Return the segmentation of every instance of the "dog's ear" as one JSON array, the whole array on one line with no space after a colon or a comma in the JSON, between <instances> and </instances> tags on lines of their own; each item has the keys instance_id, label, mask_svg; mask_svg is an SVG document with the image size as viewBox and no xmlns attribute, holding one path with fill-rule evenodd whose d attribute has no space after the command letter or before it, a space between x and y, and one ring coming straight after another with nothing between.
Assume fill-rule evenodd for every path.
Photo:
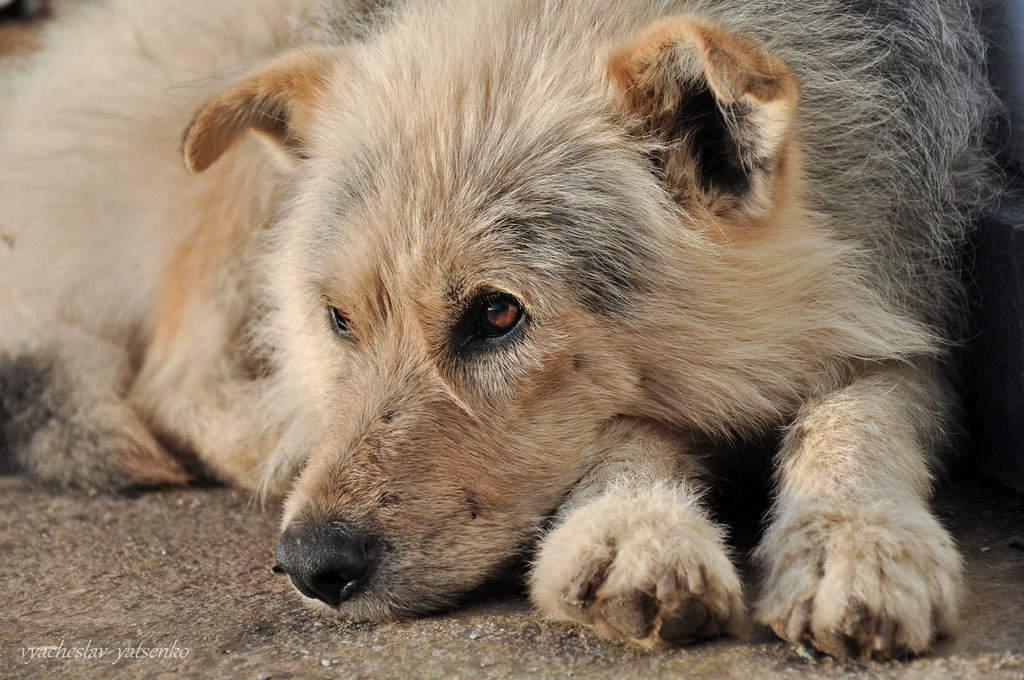
<instances>
[{"instance_id":1,"label":"dog's ear","mask_svg":"<svg viewBox=\"0 0 1024 680\"><path fill-rule=\"evenodd\" d=\"M615 94L634 132L654 142L654 160L670 194L682 205L698 200L716 209L763 207L787 161L791 146L790 133L799 94L798 84L786 65L753 41L691 18L662 19L610 55L607 71Z\"/></svg>"},{"instance_id":2,"label":"dog's ear","mask_svg":"<svg viewBox=\"0 0 1024 680\"><path fill-rule=\"evenodd\" d=\"M339 60L338 52L325 48L296 50L279 57L263 68L219 92L200 109L184 132L181 148L188 171L195 173L202 172L211 165L247 131L254 131L283 151L282 156L301 157L305 146L303 133L307 128L317 101L324 92L330 77Z\"/></svg>"}]
</instances>

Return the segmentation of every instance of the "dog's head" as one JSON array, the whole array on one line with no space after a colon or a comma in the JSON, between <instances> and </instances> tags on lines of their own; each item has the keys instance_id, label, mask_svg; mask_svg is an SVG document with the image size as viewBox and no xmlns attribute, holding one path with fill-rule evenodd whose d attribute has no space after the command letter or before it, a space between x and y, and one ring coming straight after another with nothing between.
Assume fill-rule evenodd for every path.
<instances>
[{"instance_id":1,"label":"dog's head","mask_svg":"<svg viewBox=\"0 0 1024 680\"><path fill-rule=\"evenodd\" d=\"M798 92L785 66L745 39L691 19L663 19L622 28L616 20L523 11L478 3L455 16L410 15L367 44L296 51L224 90L196 114L182 145L190 169L205 170L247 129L261 134L291 160L291 194L266 261L273 307L267 332L275 348L279 407L306 406L298 429L317 432L310 442L293 436L278 455L301 469L289 498L277 560L303 594L359 619L389 617L434 610L474 587L530 544L573 487L622 444L611 424L624 418L674 419L662 396L651 401L651 384L659 384L659 343L681 341L668 335L687 310L687 268L707 260L706 234L737 218L753 222L768 213L784 186L789 128Z\"/></svg>"}]
</instances>

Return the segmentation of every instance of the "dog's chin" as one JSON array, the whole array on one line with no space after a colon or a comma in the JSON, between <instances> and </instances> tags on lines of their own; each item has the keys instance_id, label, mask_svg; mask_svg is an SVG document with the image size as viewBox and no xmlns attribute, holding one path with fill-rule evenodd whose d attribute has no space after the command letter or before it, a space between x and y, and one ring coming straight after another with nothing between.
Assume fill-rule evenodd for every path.
<instances>
[{"instance_id":1,"label":"dog's chin","mask_svg":"<svg viewBox=\"0 0 1024 680\"><path fill-rule=\"evenodd\" d=\"M314 611L349 621L364 622L385 622L407 620L446 610L458 603L472 587L444 594L443 589L424 584L418 588L403 588L396 585L386 587L370 582L351 597L334 606L317 599L308 597L296 590L296 594Z\"/></svg>"}]
</instances>

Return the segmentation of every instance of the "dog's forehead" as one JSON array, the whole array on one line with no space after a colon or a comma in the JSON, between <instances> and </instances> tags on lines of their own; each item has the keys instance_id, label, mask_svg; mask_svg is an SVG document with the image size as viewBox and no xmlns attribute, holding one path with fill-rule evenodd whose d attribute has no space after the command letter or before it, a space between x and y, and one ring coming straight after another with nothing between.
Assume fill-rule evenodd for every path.
<instances>
[{"instance_id":1,"label":"dog's forehead","mask_svg":"<svg viewBox=\"0 0 1024 680\"><path fill-rule=\"evenodd\" d=\"M665 210L664 199L645 164L642 146L618 125L599 74L598 52L581 48L564 49L554 41L532 46L498 44L494 37L471 56L466 43L438 43L428 58L402 42L376 47L352 68L351 80L335 87L326 109L333 112L320 135L323 144L320 174L331 177L329 215L316 221L317 228L364 252L341 248L339 257L366 261L365 250L393 260L409 259L410 252L431 267L447 259L447 270L510 264L543 277L546 285L561 286L594 313L607 314L628 306L646 287L654 249L644 227Z\"/></svg>"}]
</instances>

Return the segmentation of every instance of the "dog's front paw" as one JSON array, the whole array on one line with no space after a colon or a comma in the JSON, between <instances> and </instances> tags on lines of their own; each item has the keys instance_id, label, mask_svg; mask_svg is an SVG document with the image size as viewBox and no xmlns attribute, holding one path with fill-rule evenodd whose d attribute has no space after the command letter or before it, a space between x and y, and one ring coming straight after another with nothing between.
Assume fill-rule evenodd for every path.
<instances>
[{"instance_id":1,"label":"dog's front paw","mask_svg":"<svg viewBox=\"0 0 1024 680\"><path fill-rule=\"evenodd\" d=\"M961 560L949 535L923 507L891 504L866 510L838 511L807 509L785 512L770 529L757 553L766 570L765 588L757 609L758 619L771 626L779 636L797 645L807 644L838 658L889 658L925 652L938 634L950 633L955 626L961 593Z\"/></svg>"},{"instance_id":2,"label":"dog's front paw","mask_svg":"<svg viewBox=\"0 0 1024 680\"><path fill-rule=\"evenodd\" d=\"M542 612L554 618L589 624L609 636L629 639L648 648L662 648L725 633L736 634L742 629L745 613L739 578L725 551L721 530L706 518L691 495L682 488L659 486L638 491L615 490L574 511L544 542L531 575L531 597Z\"/></svg>"}]
</instances>

